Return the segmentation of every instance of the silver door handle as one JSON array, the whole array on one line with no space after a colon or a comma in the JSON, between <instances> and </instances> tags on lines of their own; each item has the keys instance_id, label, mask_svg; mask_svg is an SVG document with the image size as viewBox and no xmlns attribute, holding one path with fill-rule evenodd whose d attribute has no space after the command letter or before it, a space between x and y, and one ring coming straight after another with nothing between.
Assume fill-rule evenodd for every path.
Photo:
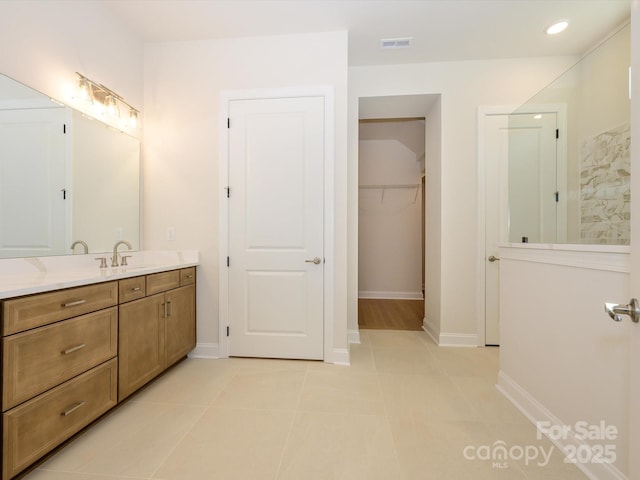
<instances>
[{"instance_id":1,"label":"silver door handle","mask_svg":"<svg viewBox=\"0 0 640 480\"><path fill-rule=\"evenodd\" d=\"M634 323L638 323L640 320L640 306L635 298L632 298L628 305L622 305L610 303L605 303L605 311L614 321L619 322L622 320L622 315L628 315Z\"/></svg>"},{"instance_id":2,"label":"silver door handle","mask_svg":"<svg viewBox=\"0 0 640 480\"><path fill-rule=\"evenodd\" d=\"M497 257L496 257L493 255L492 255L488 257L488 261L492 263L496 261L498 261L501 259Z\"/></svg>"},{"instance_id":3,"label":"silver door handle","mask_svg":"<svg viewBox=\"0 0 640 480\"><path fill-rule=\"evenodd\" d=\"M305 260L305 263L313 263L317 265L321 263L323 261L318 257L314 257L313 259L309 259Z\"/></svg>"}]
</instances>

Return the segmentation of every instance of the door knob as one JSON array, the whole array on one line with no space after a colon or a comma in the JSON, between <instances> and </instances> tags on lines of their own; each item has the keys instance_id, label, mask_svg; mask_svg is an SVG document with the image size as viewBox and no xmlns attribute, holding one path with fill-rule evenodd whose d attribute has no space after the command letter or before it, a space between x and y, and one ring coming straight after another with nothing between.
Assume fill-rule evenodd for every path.
<instances>
[{"instance_id":1,"label":"door knob","mask_svg":"<svg viewBox=\"0 0 640 480\"><path fill-rule=\"evenodd\" d=\"M314 257L313 259L309 259L305 260L305 263L313 263L317 265L321 263L322 260L318 257Z\"/></svg>"},{"instance_id":2,"label":"door knob","mask_svg":"<svg viewBox=\"0 0 640 480\"><path fill-rule=\"evenodd\" d=\"M622 315L627 315L631 318L634 323L638 323L640 320L640 306L635 298L632 298L628 305L622 305L610 303L605 303L605 310L608 314L614 321L619 322L622 320Z\"/></svg>"},{"instance_id":3,"label":"door knob","mask_svg":"<svg viewBox=\"0 0 640 480\"><path fill-rule=\"evenodd\" d=\"M492 263L500 260L500 258L496 257L493 255L492 255L488 257L488 261Z\"/></svg>"}]
</instances>

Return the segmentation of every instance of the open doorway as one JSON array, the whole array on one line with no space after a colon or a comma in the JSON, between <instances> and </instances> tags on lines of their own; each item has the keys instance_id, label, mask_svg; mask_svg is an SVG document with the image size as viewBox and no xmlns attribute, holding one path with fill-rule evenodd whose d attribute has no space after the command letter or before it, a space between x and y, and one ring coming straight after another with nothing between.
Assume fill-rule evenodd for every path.
<instances>
[{"instance_id":1,"label":"open doorway","mask_svg":"<svg viewBox=\"0 0 640 480\"><path fill-rule=\"evenodd\" d=\"M425 323L425 299L429 296L426 285L439 283L440 279L429 278L437 271L426 269L429 246L427 227L428 180L424 179L428 174L427 140L430 129L439 132L440 112L431 116L434 105L439 105L439 95L426 94L398 96L359 98L359 116L358 279L358 328L399 329L422 330ZM439 256L438 243L432 242L432 260Z\"/></svg>"},{"instance_id":2,"label":"open doorway","mask_svg":"<svg viewBox=\"0 0 640 480\"><path fill-rule=\"evenodd\" d=\"M359 131L359 324L361 328L409 330L421 330L424 316L424 245L424 192L422 184L424 173L425 145L425 118L420 118L360 119Z\"/></svg>"}]
</instances>

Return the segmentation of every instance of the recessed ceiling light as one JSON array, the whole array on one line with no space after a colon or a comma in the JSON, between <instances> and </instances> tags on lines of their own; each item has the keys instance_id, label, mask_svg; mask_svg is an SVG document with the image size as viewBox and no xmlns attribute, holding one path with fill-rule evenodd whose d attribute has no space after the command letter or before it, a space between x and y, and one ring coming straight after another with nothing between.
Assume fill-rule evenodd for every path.
<instances>
[{"instance_id":1,"label":"recessed ceiling light","mask_svg":"<svg viewBox=\"0 0 640 480\"><path fill-rule=\"evenodd\" d=\"M559 33L563 31L568 27L569 23L568 21L564 20L555 23L547 27L545 31L549 35L554 35Z\"/></svg>"}]
</instances>

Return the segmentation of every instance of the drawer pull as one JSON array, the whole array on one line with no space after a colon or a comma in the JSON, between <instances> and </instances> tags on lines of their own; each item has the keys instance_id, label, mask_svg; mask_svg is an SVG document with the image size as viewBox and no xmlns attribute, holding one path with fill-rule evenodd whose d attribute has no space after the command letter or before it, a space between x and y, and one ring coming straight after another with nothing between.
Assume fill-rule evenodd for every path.
<instances>
[{"instance_id":1,"label":"drawer pull","mask_svg":"<svg viewBox=\"0 0 640 480\"><path fill-rule=\"evenodd\" d=\"M141 287L133 287L135 288L131 288L132 293L133 292L137 292L141 290Z\"/></svg>"},{"instance_id":2,"label":"drawer pull","mask_svg":"<svg viewBox=\"0 0 640 480\"><path fill-rule=\"evenodd\" d=\"M166 316L168 317L172 315L172 308L171 303L169 300L166 304L167 311L167 315Z\"/></svg>"},{"instance_id":3,"label":"drawer pull","mask_svg":"<svg viewBox=\"0 0 640 480\"><path fill-rule=\"evenodd\" d=\"M85 299L81 299L81 300L74 301L62 304L62 307L70 307L80 305L86 303L86 301Z\"/></svg>"},{"instance_id":4,"label":"drawer pull","mask_svg":"<svg viewBox=\"0 0 640 480\"><path fill-rule=\"evenodd\" d=\"M67 410L62 412L61 411L61 416L68 416L86 404L84 403L86 402L82 401L80 402L79 402Z\"/></svg>"},{"instance_id":5,"label":"drawer pull","mask_svg":"<svg viewBox=\"0 0 640 480\"><path fill-rule=\"evenodd\" d=\"M61 352L62 355L67 355L82 349L86 347L86 344L81 344L79 345L78 345L62 351Z\"/></svg>"},{"instance_id":6,"label":"drawer pull","mask_svg":"<svg viewBox=\"0 0 640 480\"><path fill-rule=\"evenodd\" d=\"M185 275L185 278L187 279L191 279L195 276L192 274L188 274L190 275Z\"/></svg>"}]
</instances>

